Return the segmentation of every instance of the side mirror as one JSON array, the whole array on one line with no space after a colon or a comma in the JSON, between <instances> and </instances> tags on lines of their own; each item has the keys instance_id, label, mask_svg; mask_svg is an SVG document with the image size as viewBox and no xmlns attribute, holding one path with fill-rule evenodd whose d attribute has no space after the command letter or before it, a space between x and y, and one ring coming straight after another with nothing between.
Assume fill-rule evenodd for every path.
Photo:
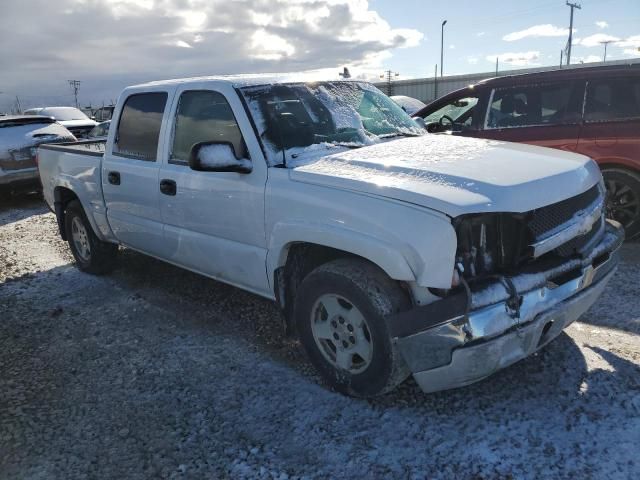
<instances>
[{"instance_id":1,"label":"side mirror","mask_svg":"<svg viewBox=\"0 0 640 480\"><path fill-rule=\"evenodd\" d=\"M422 117L412 117L415 122L416 123L422 128L426 130L427 129L427 125L425 121Z\"/></svg>"},{"instance_id":2,"label":"side mirror","mask_svg":"<svg viewBox=\"0 0 640 480\"><path fill-rule=\"evenodd\" d=\"M251 162L247 159L239 159L237 158L233 144L229 142L219 141L208 141L196 143L192 146L189 158L189 166L193 171L226 172L249 173L252 171Z\"/></svg>"}]
</instances>

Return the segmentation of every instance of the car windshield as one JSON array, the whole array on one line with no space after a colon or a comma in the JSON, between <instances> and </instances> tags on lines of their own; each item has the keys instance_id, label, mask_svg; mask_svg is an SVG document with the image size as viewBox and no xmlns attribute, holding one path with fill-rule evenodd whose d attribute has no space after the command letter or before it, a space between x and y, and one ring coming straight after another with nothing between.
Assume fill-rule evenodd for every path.
<instances>
[{"instance_id":1,"label":"car windshield","mask_svg":"<svg viewBox=\"0 0 640 480\"><path fill-rule=\"evenodd\" d=\"M457 121L473 108L478 102L478 97L467 97L457 99L449 103L430 114L424 118L426 123L430 123L439 122L442 117L446 116L455 122Z\"/></svg>"},{"instance_id":2,"label":"car windshield","mask_svg":"<svg viewBox=\"0 0 640 480\"><path fill-rule=\"evenodd\" d=\"M78 109L71 107L52 107L50 108L45 108L38 113L42 115L54 117L57 121L83 120L88 120L88 118L83 112Z\"/></svg>"},{"instance_id":3,"label":"car windshield","mask_svg":"<svg viewBox=\"0 0 640 480\"><path fill-rule=\"evenodd\" d=\"M364 83L337 81L331 82L283 84L247 87L242 89L262 139L266 146L270 164L281 164L306 152L339 147L354 148L378 142L385 138L404 136L417 136L426 133L398 105L372 85Z\"/></svg>"}]
</instances>

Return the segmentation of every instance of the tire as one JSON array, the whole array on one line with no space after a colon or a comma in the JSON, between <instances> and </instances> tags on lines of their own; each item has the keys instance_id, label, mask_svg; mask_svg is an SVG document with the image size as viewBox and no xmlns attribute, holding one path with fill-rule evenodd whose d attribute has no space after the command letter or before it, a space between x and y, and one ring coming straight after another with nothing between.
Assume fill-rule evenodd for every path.
<instances>
[{"instance_id":1,"label":"tire","mask_svg":"<svg viewBox=\"0 0 640 480\"><path fill-rule=\"evenodd\" d=\"M9 204L8 203L12 200L12 194L10 189L8 188L4 188L0 187L0 202Z\"/></svg>"},{"instance_id":2,"label":"tire","mask_svg":"<svg viewBox=\"0 0 640 480\"><path fill-rule=\"evenodd\" d=\"M352 396L364 398L383 394L391 390L404 381L410 373L408 368L390 337L386 325L385 316L410 308L410 300L400 286L377 267L361 259L344 258L332 261L313 270L301 283L295 301L294 317L301 342L314 366L333 389Z\"/></svg>"},{"instance_id":3,"label":"tire","mask_svg":"<svg viewBox=\"0 0 640 480\"><path fill-rule=\"evenodd\" d=\"M80 270L91 274L98 275L109 273L114 269L116 263L118 248L116 244L101 241L95 234L91 226L79 201L73 200L67 205L64 219L66 236L72 253Z\"/></svg>"},{"instance_id":4,"label":"tire","mask_svg":"<svg viewBox=\"0 0 640 480\"><path fill-rule=\"evenodd\" d=\"M607 189L607 217L615 220L621 223L625 228L626 238L629 240L640 233L640 174L635 172L620 168L609 168L602 171Z\"/></svg>"}]
</instances>

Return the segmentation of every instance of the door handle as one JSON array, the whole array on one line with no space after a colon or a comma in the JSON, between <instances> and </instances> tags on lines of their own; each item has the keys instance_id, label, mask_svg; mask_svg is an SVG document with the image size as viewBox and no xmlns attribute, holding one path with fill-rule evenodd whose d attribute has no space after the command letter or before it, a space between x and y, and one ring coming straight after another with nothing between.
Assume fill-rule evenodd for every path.
<instances>
[{"instance_id":1,"label":"door handle","mask_svg":"<svg viewBox=\"0 0 640 480\"><path fill-rule=\"evenodd\" d=\"M166 195L175 196L177 192L177 186L175 181L174 180L166 179L162 179L160 182L160 192Z\"/></svg>"},{"instance_id":2,"label":"door handle","mask_svg":"<svg viewBox=\"0 0 640 480\"><path fill-rule=\"evenodd\" d=\"M120 185L121 181L120 173L118 172L112 171L108 173L108 182L113 185Z\"/></svg>"}]
</instances>

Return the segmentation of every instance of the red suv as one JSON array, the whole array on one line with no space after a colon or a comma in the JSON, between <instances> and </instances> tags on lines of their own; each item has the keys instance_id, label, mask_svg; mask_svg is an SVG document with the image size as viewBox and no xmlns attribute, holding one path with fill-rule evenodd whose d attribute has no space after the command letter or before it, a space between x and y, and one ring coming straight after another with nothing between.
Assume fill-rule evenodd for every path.
<instances>
[{"instance_id":1,"label":"red suv","mask_svg":"<svg viewBox=\"0 0 640 480\"><path fill-rule=\"evenodd\" d=\"M612 66L575 68L492 78L451 93L431 103L413 115L424 119L428 131L532 144L581 153L594 159L600 166L608 189L607 214L625 226L628 239L640 233L640 64Z\"/></svg>"}]
</instances>

